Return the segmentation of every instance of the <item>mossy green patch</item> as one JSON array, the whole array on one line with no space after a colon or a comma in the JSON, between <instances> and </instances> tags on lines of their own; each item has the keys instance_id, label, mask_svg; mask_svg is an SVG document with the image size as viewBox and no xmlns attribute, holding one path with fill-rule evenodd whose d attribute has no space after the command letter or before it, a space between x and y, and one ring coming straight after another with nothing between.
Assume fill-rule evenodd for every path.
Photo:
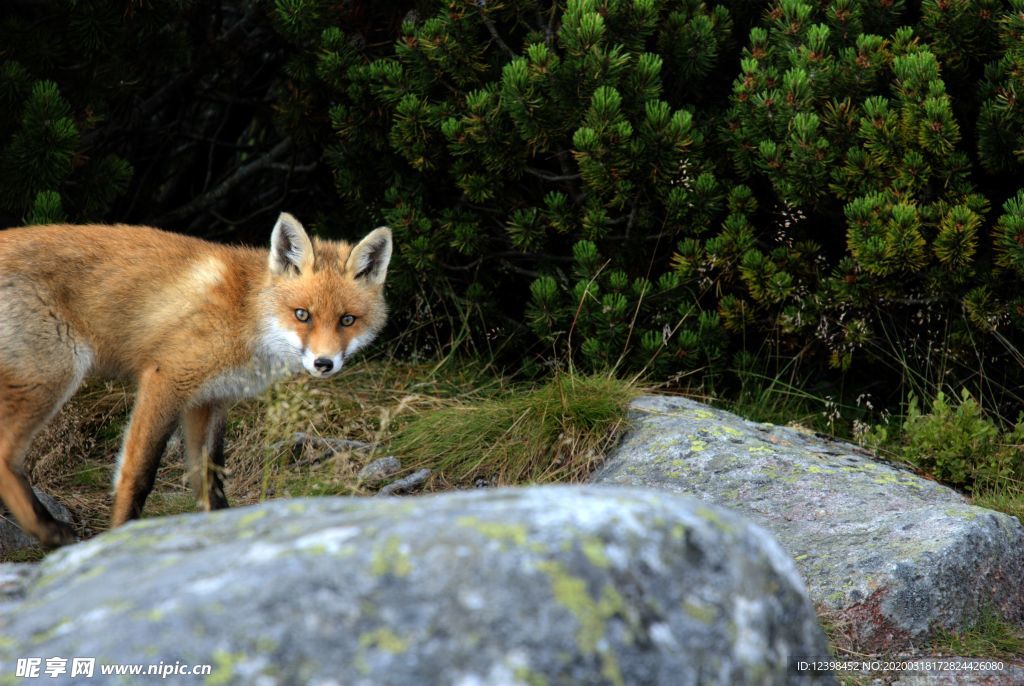
<instances>
[{"instance_id":1,"label":"mossy green patch","mask_svg":"<svg viewBox=\"0 0 1024 686\"><path fill-rule=\"evenodd\" d=\"M945 510L945 514L951 517L968 521L973 521L977 519L978 513L972 510L950 508Z\"/></svg>"},{"instance_id":2,"label":"mossy green patch","mask_svg":"<svg viewBox=\"0 0 1024 686\"><path fill-rule=\"evenodd\" d=\"M533 671L521 666L514 669L514 677L517 682L523 683L529 686L548 686L549 682L544 675Z\"/></svg>"},{"instance_id":3,"label":"mossy green patch","mask_svg":"<svg viewBox=\"0 0 1024 686\"><path fill-rule=\"evenodd\" d=\"M314 555L325 555L329 552L327 545L319 543L301 548L305 552Z\"/></svg>"},{"instance_id":4,"label":"mossy green patch","mask_svg":"<svg viewBox=\"0 0 1024 686\"><path fill-rule=\"evenodd\" d=\"M371 668L367 661L367 650L378 650L393 655L404 653L409 647L408 641L395 634L390 628L383 627L361 634L359 638L359 649L354 662L356 669L363 674L370 674Z\"/></svg>"},{"instance_id":5,"label":"mossy green patch","mask_svg":"<svg viewBox=\"0 0 1024 686\"><path fill-rule=\"evenodd\" d=\"M46 551L39 547L30 547L15 550L0 555L0 562L21 563L32 563L41 561L46 555Z\"/></svg>"},{"instance_id":6,"label":"mossy green patch","mask_svg":"<svg viewBox=\"0 0 1024 686\"><path fill-rule=\"evenodd\" d=\"M527 541L527 529L525 525L517 523L487 522L471 516L462 516L455 521L458 526L474 529L486 537L504 543L509 543L516 547L523 547Z\"/></svg>"},{"instance_id":7,"label":"mossy green patch","mask_svg":"<svg viewBox=\"0 0 1024 686\"><path fill-rule=\"evenodd\" d=\"M698 603L690 600L686 600L683 605L684 612L692 619L706 625L712 623L718 614L717 610L713 607L702 603Z\"/></svg>"},{"instance_id":8,"label":"mossy green patch","mask_svg":"<svg viewBox=\"0 0 1024 686\"><path fill-rule=\"evenodd\" d=\"M238 663L245 658L245 654L240 652L234 653L222 650L216 650L213 654L213 668L211 674L206 677L205 682L208 686L222 686L232 683L235 673L235 668Z\"/></svg>"},{"instance_id":9,"label":"mossy green patch","mask_svg":"<svg viewBox=\"0 0 1024 686\"><path fill-rule=\"evenodd\" d=\"M401 654L408 650L409 645L408 641L395 634L392 630L386 627L383 627L361 635L359 641L360 649L371 648L379 649L391 654Z\"/></svg>"},{"instance_id":10,"label":"mossy green patch","mask_svg":"<svg viewBox=\"0 0 1024 686\"><path fill-rule=\"evenodd\" d=\"M712 509L705 506L698 506L695 510L695 514L702 519L710 524L723 533L732 534L736 534L736 527L730 523L726 522L719 513Z\"/></svg>"},{"instance_id":11,"label":"mossy green patch","mask_svg":"<svg viewBox=\"0 0 1024 686\"><path fill-rule=\"evenodd\" d=\"M872 479L874 483L885 485L899 484L901 480L894 474L890 473L884 473L876 476Z\"/></svg>"},{"instance_id":12,"label":"mossy green patch","mask_svg":"<svg viewBox=\"0 0 1024 686\"><path fill-rule=\"evenodd\" d=\"M584 540L581 544L581 548L588 560L595 566L603 569L609 567L609 561L605 551L605 545L602 540L595 538L591 538Z\"/></svg>"},{"instance_id":13,"label":"mossy green patch","mask_svg":"<svg viewBox=\"0 0 1024 686\"><path fill-rule=\"evenodd\" d=\"M256 639L254 648L256 653L260 655L269 655L278 649L278 642L266 636L261 636Z\"/></svg>"},{"instance_id":14,"label":"mossy green patch","mask_svg":"<svg viewBox=\"0 0 1024 686\"><path fill-rule=\"evenodd\" d=\"M165 614L160 608L153 608L148 611L136 614L136 617L148 622L160 622L165 618Z\"/></svg>"},{"instance_id":15,"label":"mossy green patch","mask_svg":"<svg viewBox=\"0 0 1024 686\"><path fill-rule=\"evenodd\" d=\"M653 438L647 442L649 452L655 454L663 454L669 452L671 449L680 447L682 444L682 439L678 437L666 438Z\"/></svg>"},{"instance_id":16,"label":"mossy green patch","mask_svg":"<svg viewBox=\"0 0 1024 686\"><path fill-rule=\"evenodd\" d=\"M617 686L624 686L624 681L615 656L608 647L599 648L599 644L606 633L606 623L608 619L624 611L625 605L623 598L612 586L606 584L603 588L600 599L596 600L589 594L585 580L571 574L561 563L554 561L539 562L537 568L549 576L555 600L568 609L575 617L578 623L577 638L577 646L584 655L599 655L602 665L602 674L608 681Z\"/></svg>"},{"instance_id":17,"label":"mossy green patch","mask_svg":"<svg viewBox=\"0 0 1024 686\"><path fill-rule=\"evenodd\" d=\"M408 576L411 571L411 561L407 553L402 550L402 543L398 536L391 535L382 545L375 546L371 564L371 572L376 576L390 574L400 577Z\"/></svg>"},{"instance_id":18,"label":"mossy green patch","mask_svg":"<svg viewBox=\"0 0 1024 686\"><path fill-rule=\"evenodd\" d=\"M110 531L104 532L98 540L102 540L105 545L109 546L113 544L120 544L130 542L136 538L136 533L129 527L117 529Z\"/></svg>"},{"instance_id":19,"label":"mossy green patch","mask_svg":"<svg viewBox=\"0 0 1024 686\"><path fill-rule=\"evenodd\" d=\"M135 607L132 602L126 599L119 600L116 600L105 605L105 609L112 613L124 613L130 611Z\"/></svg>"},{"instance_id":20,"label":"mossy green patch","mask_svg":"<svg viewBox=\"0 0 1024 686\"><path fill-rule=\"evenodd\" d=\"M245 527L268 516L268 511L265 509L257 509L246 514L238 520L238 527L240 528Z\"/></svg>"}]
</instances>

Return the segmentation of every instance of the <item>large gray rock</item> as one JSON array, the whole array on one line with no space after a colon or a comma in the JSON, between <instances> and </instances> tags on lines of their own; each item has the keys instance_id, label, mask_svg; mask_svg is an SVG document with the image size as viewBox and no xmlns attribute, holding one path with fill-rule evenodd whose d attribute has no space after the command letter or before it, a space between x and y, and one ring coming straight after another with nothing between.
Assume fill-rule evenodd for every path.
<instances>
[{"instance_id":1,"label":"large gray rock","mask_svg":"<svg viewBox=\"0 0 1024 686\"><path fill-rule=\"evenodd\" d=\"M589 487L477 491L408 499L317 499L275 502L211 514L144 520L56 552L43 561L33 576L15 569L13 587L22 600L0 611L0 683L7 683L16 657L95 656L98 663L213 664L208 683L258 685L284 684L407 685L703 684L748 685L834 683L831 675L795 671L793 658L826 655L825 641L794 565L768 533L731 513L691 499L645 490ZM160 682L196 684L196 676L171 677Z\"/></svg>"},{"instance_id":2,"label":"large gray rock","mask_svg":"<svg viewBox=\"0 0 1024 686\"><path fill-rule=\"evenodd\" d=\"M12 517L0 503L0 560L9 559L21 551L38 548L38 541L24 532L15 522ZM68 523L72 523L72 516L69 509L49 495L38 490L34 489L37 496L55 518Z\"/></svg>"},{"instance_id":3,"label":"large gray rock","mask_svg":"<svg viewBox=\"0 0 1024 686\"><path fill-rule=\"evenodd\" d=\"M820 438L794 429L749 422L729 413L687 399L651 396L638 399L632 405L633 428L594 477L595 483L653 487L676 493L695 494L709 502L733 508L773 532L785 549L793 556L813 598L845 634L868 650L889 650L904 647L939 626L954 629L973 623L982 608L997 610L1010 621L1024 623L1024 526L1011 516L972 506L953 490L876 460L855 446Z\"/></svg>"}]
</instances>

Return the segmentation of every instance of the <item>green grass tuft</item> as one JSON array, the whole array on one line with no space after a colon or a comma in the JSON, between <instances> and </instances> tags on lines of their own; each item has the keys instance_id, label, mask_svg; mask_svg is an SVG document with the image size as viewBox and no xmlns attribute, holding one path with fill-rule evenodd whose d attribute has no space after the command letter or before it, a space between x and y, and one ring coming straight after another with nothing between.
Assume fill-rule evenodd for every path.
<instances>
[{"instance_id":1,"label":"green grass tuft","mask_svg":"<svg viewBox=\"0 0 1024 686\"><path fill-rule=\"evenodd\" d=\"M429 468L454 485L470 485L481 479L490 484L503 485L559 481L581 481L593 469L623 428L627 404L638 392L630 383L605 376L583 376L561 373L541 386L523 391L510 391L498 397L475 402L425 410L414 415L392 438L390 448L409 470Z\"/></svg>"},{"instance_id":2,"label":"green grass tuft","mask_svg":"<svg viewBox=\"0 0 1024 686\"><path fill-rule=\"evenodd\" d=\"M1006 513L1016 517L1024 524L1024 486L1018 483L1007 485L986 485L975 490L971 497L973 504L982 507Z\"/></svg>"},{"instance_id":3,"label":"green grass tuft","mask_svg":"<svg viewBox=\"0 0 1024 686\"><path fill-rule=\"evenodd\" d=\"M970 628L957 632L941 630L934 635L930 648L937 654L965 657L1004 658L1018 658L1024 654L1024 634L1020 629L1009 623L993 611L986 611L981 613L977 622Z\"/></svg>"}]
</instances>

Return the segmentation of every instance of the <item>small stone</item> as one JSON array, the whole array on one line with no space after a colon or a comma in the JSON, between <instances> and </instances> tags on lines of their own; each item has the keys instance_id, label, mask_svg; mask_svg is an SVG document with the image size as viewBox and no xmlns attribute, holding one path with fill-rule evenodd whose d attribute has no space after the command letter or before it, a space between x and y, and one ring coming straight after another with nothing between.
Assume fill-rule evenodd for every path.
<instances>
[{"instance_id":1,"label":"small stone","mask_svg":"<svg viewBox=\"0 0 1024 686\"><path fill-rule=\"evenodd\" d=\"M401 462L396 456L387 456L375 460L363 467L358 474L358 478L362 481L367 482L374 482L379 481L400 471L401 467Z\"/></svg>"},{"instance_id":2,"label":"small stone","mask_svg":"<svg viewBox=\"0 0 1024 686\"><path fill-rule=\"evenodd\" d=\"M12 517L0 503L0 559L7 559L17 552L38 547L38 542L22 530L16 523ZM71 512L62 504L51 496L36 489L33 489L36 495L43 504L56 519L71 524L73 519Z\"/></svg>"},{"instance_id":3,"label":"small stone","mask_svg":"<svg viewBox=\"0 0 1024 686\"><path fill-rule=\"evenodd\" d=\"M379 496L388 496L409 491L423 484L429 477L432 473L430 469L421 469L404 478L395 481L382 488L377 494Z\"/></svg>"}]
</instances>

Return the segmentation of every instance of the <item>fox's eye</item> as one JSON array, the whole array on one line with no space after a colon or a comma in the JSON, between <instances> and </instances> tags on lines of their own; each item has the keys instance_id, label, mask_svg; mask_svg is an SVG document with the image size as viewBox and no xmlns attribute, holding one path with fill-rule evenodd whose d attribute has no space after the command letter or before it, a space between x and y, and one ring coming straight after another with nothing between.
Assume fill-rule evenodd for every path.
<instances>
[{"instance_id":1,"label":"fox's eye","mask_svg":"<svg viewBox=\"0 0 1024 686\"><path fill-rule=\"evenodd\" d=\"M343 316L342 316L340 321L341 325L346 327L350 326L355 322L356 318L355 316L348 314Z\"/></svg>"},{"instance_id":2,"label":"fox's eye","mask_svg":"<svg viewBox=\"0 0 1024 686\"><path fill-rule=\"evenodd\" d=\"M310 315L308 311L301 308L297 308L294 312L296 318L301 322L306 322L310 319Z\"/></svg>"}]
</instances>

